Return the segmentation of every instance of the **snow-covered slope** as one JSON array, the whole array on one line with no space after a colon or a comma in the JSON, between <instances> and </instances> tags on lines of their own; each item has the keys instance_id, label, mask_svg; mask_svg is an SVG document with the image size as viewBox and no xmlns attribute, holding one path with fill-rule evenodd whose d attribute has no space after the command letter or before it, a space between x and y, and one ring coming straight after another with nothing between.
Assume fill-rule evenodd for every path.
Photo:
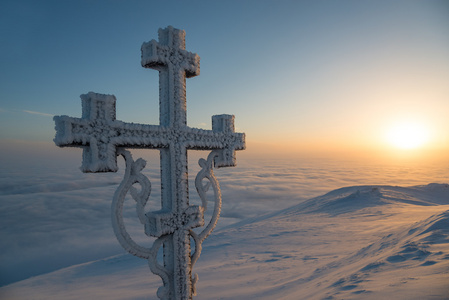
<instances>
[{"instance_id":1,"label":"snow-covered slope","mask_svg":"<svg viewBox=\"0 0 449 300\"><path fill-rule=\"evenodd\" d=\"M194 270L199 276L197 299L449 299L449 186L445 184L430 184L425 186L403 187L381 186L370 186L342 188L281 211L235 224L214 233L204 242L202 254ZM159 277L151 274L145 261L124 254L67 268L25 280L0 288L1 299L157 299L155 295L157 287L161 284Z\"/></svg>"}]
</instances>

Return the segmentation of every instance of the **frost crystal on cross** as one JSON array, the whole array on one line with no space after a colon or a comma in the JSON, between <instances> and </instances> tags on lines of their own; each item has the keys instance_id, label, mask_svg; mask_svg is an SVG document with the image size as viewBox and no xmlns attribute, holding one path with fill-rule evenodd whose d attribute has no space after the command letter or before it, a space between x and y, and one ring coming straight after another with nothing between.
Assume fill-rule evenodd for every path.
<instances>
[{"instance_id":1,"label":"frost crystal on cross","mask_svg":"<svg viewBox=\"0 0 449 300\"><path fill-rule=\"evenodd\" d=\"M66 116L59 116L55 117L57 134L54 140L57 146L80 146L87 145L83 149L83 157L82 172L105 172L117 170L116 159L116 152L117 138L123 130L120 122L115 121L115 104L116 100L114 95L103 95L90 92L89 94L81 95L82 103L82 119L73 118Z\"/></svg>"},{"instance_id":2,"label":"frost crystal on cross","mask_svg":"<svg viewBox=\"0 0 449 300\"><path fill-rule=\"evenodd\" d=\"M160 125L150 125L127 123L116 120L115 97L91 92L82 96L82 118L76 118L65 116L54 117L57 132L54 141L60 147L83 147L83 161L81 169L84 172L117 172L117 155L123 156L126 163L125 177L115 193L112 208L112 220L114 231L121 245L132 254L148 260L151 271L162 278L163 286L158 289L159 299L192 299L195 289L196 275L192 277L192 268L201 253L201 244L212 231L219 217L221 202L221 194L218 182L213 173L213 168L236 166L235 151L245 149L245 134L234 132L234 115L216 115L212 117L212 130L205 130L188 127L186 123L186 77L194 77L200 74L200 59L198 55L185 50L185 32L170 26L164 29L159 29L159 42L153 40L142 45L141 65L159 71L159 91ZM142 159L133 160L130 153L124 148L160 149L161 180L161 210L145 213L144 209L151 192L151 183L141 172L146 162ZM123 201L128 192L136 202L138 216L145 229L146 235L157 237L151 248L145 248L135 243L126 231L122 216ZM201 199L202 206L189 206L188 187L187 149L200 150L213 150L206 159L200 159L199 163L202 168L195 179L195 185ZM207 208L207 191L212 188L215 204L211 220L199 234L191 230L204 225L204 212ZM164 256L162 265L157 260L157 252L163 245ZM191 253L191 238L195 244L195 252ZM138 184L142 187L139 193L132 185Z\"/></svg>"}]
</instances>

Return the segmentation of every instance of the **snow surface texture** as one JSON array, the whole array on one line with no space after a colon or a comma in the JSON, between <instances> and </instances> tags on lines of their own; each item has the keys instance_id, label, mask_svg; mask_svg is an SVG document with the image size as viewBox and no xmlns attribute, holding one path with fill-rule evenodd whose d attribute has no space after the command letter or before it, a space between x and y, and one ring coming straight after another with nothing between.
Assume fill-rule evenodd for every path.
<instances>
[{"instance_id":1,"label":"snow surface texture","mask_svg":"<svg viewBox=\"0 0 449 300\"><path fill-rule=\"evenodd\" d=\"M121 245L131 254L149 260L150 269L162 278L163 285L157 292L159 299L191 299L195 291L196 276L192 278L192 267L201 252L201 243L215 226L221 208L214 209L213 221L198 235L191 230L204 224L205 199L202 206L190 206L188 191L188 169L187 150L213 150L206 163L202 160L203 169L200 173L207 173L200 181L197 191L206 190L212 183L216 203L221 203L219 187L211 171L213 167L227 167L236 165L235 151L245 149L245 134L235 132L233 115L216 115L212 117L212 130L203 130L187 127L186 118L186 77L200 75L199 56L185 50L185 32L170 26L164 29L159 29L159 43L154 40L142 45L142 67L159 70L160 100L160 126L135 124L116 121L115 96L92 93L81 96L83 103L83 114L81 119L64 116L55 116L57 134L54 140L57 146L83 147L83 172L117 172L117 155L121 154L125 158L127 167L124 180L115 194L113 204L113 228ZM151 185L141 172L145 164L141 159L134 162L129 152L119 147L160 149L162 209L145 215L143 209L150 194ZM122 216L123 203L128 190L136 202L138 215L141 223L145 225L146 235L158 237L151 249L140 246L134 242L125 229ZM158 263L156 257L158 250L163 245L163 264ZM143 188L140 194L131 186L137 182ZM191 237L195 243L195 252L191 254ZM203 186L203 178L209 181L208 185Z\"/></svg>"},{"instance_id":2,"label":"snow surface texture","mask_svg":"<svg viewBox=\"0 0 449 300\"><path fill-rule=\"evenodd\" d=\"M422 186L407 187L379 186L356 186L339 189L284 210L241 222L222 229L203 243L205 251L196 269L201 279L198 283L198 295L195 299L399 299L448 299L449 288L449 184L430 184ZM130 255L119 255L71 267L25 280L0 288L1 299L151 299L160 283L158 277L150 275L147 267Z\"/></svg>"}]
</instances>

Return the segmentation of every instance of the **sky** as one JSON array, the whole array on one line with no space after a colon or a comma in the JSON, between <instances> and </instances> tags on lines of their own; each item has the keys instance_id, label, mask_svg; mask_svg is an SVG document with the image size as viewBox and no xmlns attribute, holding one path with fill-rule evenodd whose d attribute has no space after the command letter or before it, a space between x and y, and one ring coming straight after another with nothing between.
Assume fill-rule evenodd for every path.
<instances>
[{"instance_id":1,"label":"sky","mask_svg":"<svg viewBox=\"0 0 449 300\"><path fill-rule=\"evenodd\" d=\"M0 152L7 153L9 159L21 159L31 151L39 151L48 156L62 153L52 142L55 132L52 117L58 115L81 116L81 103L79 95L90 91L115 95L117 99L117 120L137 123L158 124L158 71L140 67L140 48L142 43L157 38L158 29L170 25L186 31L186 49L201 56L201 75L187 80L187 114L189 126L210 129L212 114L235 114L237 131L247 133L247 155L282 153L286 155L355 155L399 157L446 157L449 150L449 54L449 5L447 1L168 1L17 1L2 0L0 6ZM416 147L407 147L407 142L398 141L406 134L399 128L413 129L412 140L421 135Z\"/></svg>"}]
</instances>

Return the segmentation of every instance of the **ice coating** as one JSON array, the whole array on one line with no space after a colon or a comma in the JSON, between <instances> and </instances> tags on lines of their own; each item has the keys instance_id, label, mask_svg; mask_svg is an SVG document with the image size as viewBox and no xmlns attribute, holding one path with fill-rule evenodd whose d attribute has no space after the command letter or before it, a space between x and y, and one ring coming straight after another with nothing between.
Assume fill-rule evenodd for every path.
<instances>
[{"instance_id":1,"label":"ice coating","mask_svg":"<svg viewBox=\"0 0 449 300\"><path fill-rule=\"evenodd\" d=\"M235 150L244 149L244 134L234 132L234 117L230 115L217 115L212 117L213 131L193 128L185 126L179 127L174 131L162 126L127 123L115 119L116 114L115 107L116 98L112 95L107 95L90 92L81 96L82 102L82 118L76 118L65 116L54 116L56 133L54 141L59 147L83 147L83 162L81 168L82 172L117 172L116 147L139 148L167 148L172 144L180 143L183 148L192 150L221 149L223 158L216 162L216 167L235 166ZM232 130L226 129L214 125L223 122L227 122Z\"/></svg>"},{"instance_id":2,"label":"ice coating","mask_svg":"<svg viewBox=\"0 0 449 300\"><path fill-rule=\"evenodd\" d=\"M131 254L148 259L151 271L161 277L164 285L158 290L158 297L162 299L191 299L195 291L196 276L192 276L192 267L201 254L201 243L212 231L218 219L221 205L221 194L219 185L211 169L236 165L235 151L245 149L245 134L235 132L233 115L216 115L212 117L212 131L188 127L186 123L186 78L200 75L200 59L198 55L185 50L185 31L169 27L159 30L159 41L152 40L142 45L141 65L159 71L159 91L160 125L151 125L128 123L116 120L115 96L90 92L82 96L82 118L76 118L65 116L54 117L57 132L54 141L60 147L83 147L83 163L81 168L82 172L117 172L117 154L122 155L126 162L126 174L114 197L113 204L113 227L120 244ZM144 165L140 159L134 162L130 154L123 148L144 148L160 150L161 180L161 210L144 214L143 206L147 201L150 194L149 181L142 178L140 171ZM126 193L130 193L138 205L137 212L147 235L158 237L151 249L142 247L136 244L127 233L122 220L122 208ZM202 206L189 206L187 155L187 149L200 150L212 150L207 159L199 162L202 169L194 182L202 200ZM212 220L199 235L190 229L204 225L204 211L207 207L206 193L212 186L215 202ZM157 251L163 245L163 266L157 262ZM136 183L143 185L141 195L131 186ZM195 252L191 253L191 238L195 244ZM203 180L209 182L203 186Z\"/></svg>"},{"instance_id":3,"label":"ice coating","mask_svg":"<svg viewBox=\"0 0 449 300\"><path fill-rule=\"evenodd\" d=\"M200 58L197 54L189 52L185 50L185 31L173 28L171 25L164 29L159 29L159 43L153 39L152 41L143 43L141 49L142 54L141 59L141 66L147 68L152 68L158 70L163 70L165 66L171 65L170 66L178 70L184 70L186 77L190 78L200 74Z\"/></svg>"},{"instance_id":4,"label":"ice coating","mask_svg":"<svg viewBox=\"0 0 449 300\"><path fill-rule=\"evenodd\" d=\"M83 162L81 168L83 172L105 172L117 170L115 144L114 140L118 135L120 131L113 129L121 127L115 120L116 113L115 108L116 98L112 95L106 95L90 92L81 96L82 102L82 119L65 116L54 116L57 132L54 141L59 147L70 146L83 148Z\"/></svg>"}]
</instances>

